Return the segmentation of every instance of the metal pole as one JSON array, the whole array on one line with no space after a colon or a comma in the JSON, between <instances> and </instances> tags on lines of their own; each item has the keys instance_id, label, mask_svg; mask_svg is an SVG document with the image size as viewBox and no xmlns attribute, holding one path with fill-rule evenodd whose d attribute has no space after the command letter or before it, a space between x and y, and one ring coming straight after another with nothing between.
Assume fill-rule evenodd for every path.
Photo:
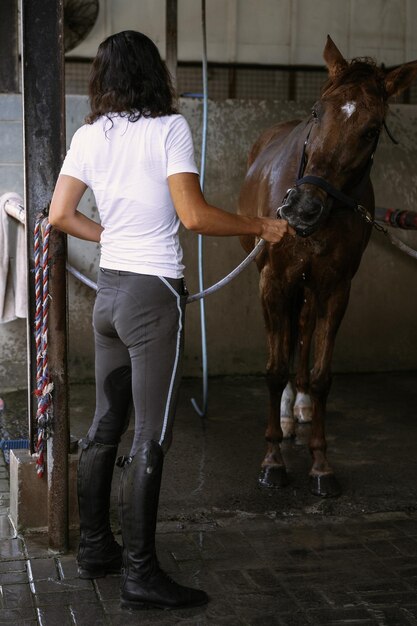
<instances>
[{"instance_id":1,"label":"metal pole","mask_svg":"<svg viewBox=\"0 0 417 626\"><path fill-rule=\"evenodd\" d=\"M20 93L19 82L18 34L18 15L17 0L1 0L0 5L0 40L1 44L0 65L0 93Z\"/></svg>"},{"instance_id":2,"label":"metal pole","mask_svg":"<svg viewBox=\"0 0 417 626\"><path fill-rule=\"evenodd\" d=\"M33 392L36 387L36 350L34 332L35 299L33 273L33 233L37 215L47 210L65 152L65 103L63 17L63 0L22 0L22 47L25 197L29 288L28 335L28 387L31 442L34 436L36 411L34 405ZM66 311L67 307L65 262L66 256L66 237L61 233L52 229L49 242L50 260L50 297L48 343L49 371L53 385L53 434L47 441L48 518L49 548L64 552L68 546L68 455L69 445L67 379L67 328Z\"/></svg>"},{"instance_id":3,"label":"metal pole","mask_svg":"<svg viewBox=\"0 0 417 626\"><path fill-rule=\"evenodd\" d=\"M177 18L177 10L178 0L166 0L166 64L171 75L174 88L177 86L177 41L178 37Z\"/></svg>"}]
</instances>

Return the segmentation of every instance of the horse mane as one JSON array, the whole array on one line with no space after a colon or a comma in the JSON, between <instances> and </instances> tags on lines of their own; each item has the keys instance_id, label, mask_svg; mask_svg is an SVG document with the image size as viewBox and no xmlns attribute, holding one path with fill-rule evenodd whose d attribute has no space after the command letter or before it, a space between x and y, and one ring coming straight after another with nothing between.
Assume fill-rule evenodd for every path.
<instances>
[{"instance_id":1,"label":"horse mane","mask_svg":"<svg viewBox=\"0 0 417 626\"><path fill-rule=\"evenodd\" d=\"M387 100L387 96L384 79L385 75L385 70L381 67L370 57L358 57L353 59L341 70L333 77L328 79L321 89L321 98L334 97L338 91L345 95L354 89L360 89L363 97L363 105L368 106L375 105L375 96L379 98L384 105Z\"/></svg>"}]
</instances>

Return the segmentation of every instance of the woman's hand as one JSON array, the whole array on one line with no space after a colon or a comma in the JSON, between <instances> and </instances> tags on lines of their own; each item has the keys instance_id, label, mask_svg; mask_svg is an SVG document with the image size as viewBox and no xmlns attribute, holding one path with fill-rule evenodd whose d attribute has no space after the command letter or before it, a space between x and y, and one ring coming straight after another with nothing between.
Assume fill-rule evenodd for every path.
<instances>
[{"instance_id":1,"label":"woman's hand","mask_svg":"<svg viewBox=\"0 0 417 626\"><path fill-rule=\"evenodd\" d=\"M290 226L286 220L280 219L270 218L264 217L266 218L259 218L262 222L262 231L260 237L266 241L271 243L275 243L279 242L283 238L285 234L288 234L295 237L295 230Z\"/></svg>"}]
</instances>

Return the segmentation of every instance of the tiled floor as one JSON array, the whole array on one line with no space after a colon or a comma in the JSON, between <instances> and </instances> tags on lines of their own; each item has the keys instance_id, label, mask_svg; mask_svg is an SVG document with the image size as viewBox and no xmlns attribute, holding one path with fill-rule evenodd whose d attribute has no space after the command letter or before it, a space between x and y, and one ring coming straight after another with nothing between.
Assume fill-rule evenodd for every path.
<instances>
[{"instance_id":1,"label":"tiled floor","mask_svg":"<svg viewBox=\"0 0 417 626\"><path fill-rule=\"evenodd\" d=\"M293 479L287 492L264 493L255 486L262 441L253 444L255 455L245 443L231 445L237 431L230 426L238 421L243 433L253 440L260 424L255 411L265 399L262 380L214 381L212 387L215 393L211 403L209 433L206 424L204 464L199 421L188 408L188 400L183 401L177 425L178 433L161 498L161 520L157 532L159 557L164 568L180 582L203 587L212 598L207 607L178 611L131 612L119 609L117 576L87 582L77 578L74 550L77 537L71 537L71 550L67 555L50 554L45 535L17 536L8 519L8 468L0 454L0 624L61 626L68 625L146 625L284 626L367 625L382 626L417 625L417 532L415 451L417 425L409 407L415 407L414 373L402 376L340 377L329 410L329 443L344 492L339 500L318 500L307 493L304 471L308 471L308 455L302 443L287 443L286 454ZM225 460L221 475L210 462L220 454L214 447L220 436L231 459ZM87 389L74 389L73 404L75 414L90 395ZM407 375L410 393L399 401L389 397L406 389ZM84 424L74 419L72 430L81 430ZM243 411L237 416L243 394L246 399ZM355 403L348 398L354 382ZM184 462L194 468L184 476ZM349 437L343 435L350 416ZM394 406L396 427L391 433ZM193 389L185 384L186 395Z\"/></svg>"}]
</instances>

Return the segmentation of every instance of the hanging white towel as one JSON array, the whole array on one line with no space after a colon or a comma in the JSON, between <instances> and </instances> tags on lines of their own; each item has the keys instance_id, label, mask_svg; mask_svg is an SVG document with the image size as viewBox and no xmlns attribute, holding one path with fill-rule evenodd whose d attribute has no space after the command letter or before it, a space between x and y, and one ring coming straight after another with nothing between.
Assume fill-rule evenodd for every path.
<instances>
[{"instance_id":1,"label":"hanging white towel","mask_svg":"<svg viewBox=\"0 0 417 626\"><path fill-rule=\"evenodd\" d=\"M12 192L3 194L0 198L0 323L10 322L18 318L23 318L27 316L28 291L27 284L26 244L25 229L24 225L7 214L5 208L6 202L11 201L23 205L23 200L20 195ZM16 237L11 237L14 228Z\"/></svg>"}]
</instances>

